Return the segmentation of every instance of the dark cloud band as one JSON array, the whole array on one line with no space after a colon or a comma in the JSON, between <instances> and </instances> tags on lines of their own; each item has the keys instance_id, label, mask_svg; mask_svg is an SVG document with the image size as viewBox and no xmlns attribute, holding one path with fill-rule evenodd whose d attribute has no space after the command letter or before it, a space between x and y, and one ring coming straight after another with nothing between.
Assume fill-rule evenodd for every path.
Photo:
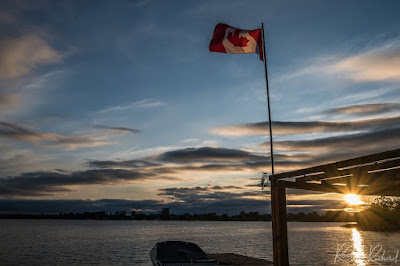
<instances>
[{"instance_id":1,"label":"dark cloud band","mask_svg":"<svg viewBox=\"0 0 400 266\"><path fill-rule=\"evenodd\" d=\"M63 171L44 171L25 173L19 176L9 177L0 179L0 196L14 197L37 196L42 196L53 195L62 192L71 191L70 186L92 185L96 185L100 184L105 185L112 185L125 182L141 182L153 179L174 180L178 180L178 178L158 175L153 173L121 169L93 169L91 170L72 172L71 173Z\"/></svg>"},{"instance_id":2,"label":"dark cloud band","mask_svg":"<svg viewBox=\"0 0 400 266\"><path fill-rule=\"evenodd\" d=\"M394 125L398 125L400 122L400 117L384 117L382 118L369 119L349 121L305 121L296 122L274 121L272 124L273 130L273 134L278 135L300 134L315 133L349 132L350 131L369 130L379 128L385 128ZM216 128L212 130L212 133L222 135L231 136L262 135L269 134L268 127L268 122L260 122L256 123L251 123L228 126Z\"/></svg>"}]
</instances>

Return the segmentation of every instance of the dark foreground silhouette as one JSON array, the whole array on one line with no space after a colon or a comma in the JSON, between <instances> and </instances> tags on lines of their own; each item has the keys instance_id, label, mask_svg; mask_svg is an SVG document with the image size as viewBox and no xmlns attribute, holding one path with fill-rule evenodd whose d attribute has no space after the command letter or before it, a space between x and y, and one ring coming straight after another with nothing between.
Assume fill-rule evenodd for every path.
<instances>
[{"instance_id":1,"label":"dark foreground silhouette","mask_svg":"<svg viewBox=\"0 0 400 266\"><path fill-rule=\"evenodd\" d=\"M396 197L382 197L375 199L374 203L372 203L370 207L363 211L355 214L355 220L357 223L357 228L362 230L375 231L388 231L386 232L400 231L400 198Z\"/></svg>"}]
</instances>

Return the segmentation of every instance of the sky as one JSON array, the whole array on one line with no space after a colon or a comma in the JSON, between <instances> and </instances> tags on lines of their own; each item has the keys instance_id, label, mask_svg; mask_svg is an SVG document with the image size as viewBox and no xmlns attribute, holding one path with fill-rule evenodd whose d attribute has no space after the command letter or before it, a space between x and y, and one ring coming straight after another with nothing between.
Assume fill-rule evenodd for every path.
<instances>
[{"instance_id":1,"label":"sky","mask_svg":"<svg viewBox=\"0 0 400 266\"><path fill-rule=\"evenodd\" d=\"M270 171L267 101L263 63L256 54L235 55L209 52L208 47L216 23L223 23L243 29L257 29L264 22L273 130L275 166L278 173L388 150L400 148L400 22L398 1L160 1L153 0L101 1L5 1L0 4L0 213L40 213L134 210L138 212L155 212L167 206L174 213L206 213L210 212L236 214L242 211L270 212L269 189L261 190L258 185L263 171ZM287 189L288 212L340 210L347 207L342 195Z\"/></svg>"}]
</instances>

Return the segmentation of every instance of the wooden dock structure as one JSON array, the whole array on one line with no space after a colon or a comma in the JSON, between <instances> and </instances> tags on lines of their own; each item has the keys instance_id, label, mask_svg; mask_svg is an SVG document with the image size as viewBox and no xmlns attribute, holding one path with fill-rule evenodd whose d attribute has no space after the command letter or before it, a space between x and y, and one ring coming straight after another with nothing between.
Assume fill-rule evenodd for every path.
<instances>
[{"instance_id":1,"label":"wooden dock structure","mask_svg":"<svg viewBox=\"0 0 400 266\"><path fill-rule=\"evenodd\" d=\"M290 188L324 192L331 192L349 194L387 196L400 196L400 149L388 151L336 162L298 170L278 174L270 176L271 188L271 205L272 221L273 243L273 255L274 259L273 264L283 266L289 265L287 228L286 207L286 188Z\"/></svg>"}]
</instances>

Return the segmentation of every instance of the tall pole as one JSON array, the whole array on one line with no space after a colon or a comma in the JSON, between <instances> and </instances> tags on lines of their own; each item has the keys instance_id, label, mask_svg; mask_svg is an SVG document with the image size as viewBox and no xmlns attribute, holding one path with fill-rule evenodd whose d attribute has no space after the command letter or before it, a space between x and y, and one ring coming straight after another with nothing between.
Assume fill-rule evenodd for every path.
<instances>
[{"instance_id":1,"label":"tall pole","mask_svg":"<svg viewBox=\"0 0 400 266\"><path fill-rule=\"evenodd\" d=\"M270 147L271 168L272 172L271 181L272 183L274 180L274 165L273 148L272 129L271 113L270 106L269 87L268 77L267 66L266 55L265 42L264 25L262 22L262 31L263 57L265 74L266 82L267 99L268 103L268 109L269 127Z\"/></svg>"},{"instance_id":2,"label":"tall pole","mask_svg":"<svg viewBox=\"0 0 400 266\"><path fill-rule=\"evenodd\" d=\"M284 183L275 180L274 175L273 139L272 136L272 125L270 104L269 89L266 55L265 42L264 25L262 22L262 35L263 53L263 57L266 81L266 86L268 106L269 129L270 143L270 153L272 174L270 178L271 184L271 207L272 221L273 243L273 262L275 266L289 265L288 251L287 230L286 207L286 193Z\"/></svg>"}]
</instances>

